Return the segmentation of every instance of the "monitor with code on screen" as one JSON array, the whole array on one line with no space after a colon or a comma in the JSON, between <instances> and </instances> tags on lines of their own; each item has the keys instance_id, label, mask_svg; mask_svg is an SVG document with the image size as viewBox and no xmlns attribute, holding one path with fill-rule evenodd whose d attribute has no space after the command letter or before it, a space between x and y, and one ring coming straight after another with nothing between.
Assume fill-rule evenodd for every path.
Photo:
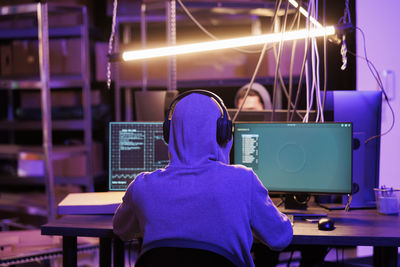
<instances>
[{"instance_id":1,"label":"monitor with code on screen","mask_svg":"<svg viewBox=\"0 0 400 267\"><path fill-rule=\"evenodd\" d=\"M109 133L109 190L116 190L121 191L126 189L139 173L144 172L150 172L164 167L169 163L168 150L168 146L163 139L163 135L162 122L110 122Z\"/></svg>"}]
</instances>

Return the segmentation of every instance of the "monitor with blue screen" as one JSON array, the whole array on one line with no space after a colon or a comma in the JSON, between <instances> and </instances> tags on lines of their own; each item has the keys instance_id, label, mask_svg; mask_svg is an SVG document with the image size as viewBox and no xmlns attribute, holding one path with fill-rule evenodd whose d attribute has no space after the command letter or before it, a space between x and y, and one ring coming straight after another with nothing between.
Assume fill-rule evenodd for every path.
<instances>
[{"instance_id":1,"label":"monitor with blue screen","mask_svg":"<svg viewBox=\"0 0 400 267\"><path fill-rule=\"evenodd\" d=\"M244 165L253 169L267 189L271 192L288 193L342 194L350 194L352 189L352 123L236 123L234 137L234 163Z\"/></svg>"},{"instance_id":2,"label":"monitor with blue screen","mask_svg":"<svg viewBox=\"0 0 400 267\"><path fill-rule=\"evenodd\" d=\"M109 126L109 190L123 191L127 188L130 182L134 180L137 175L142 172L149 172L164 167L169 163L168 150L168 146L163 139L163 135L162 122L111 122Z\"/></svg>"}]
</instances>

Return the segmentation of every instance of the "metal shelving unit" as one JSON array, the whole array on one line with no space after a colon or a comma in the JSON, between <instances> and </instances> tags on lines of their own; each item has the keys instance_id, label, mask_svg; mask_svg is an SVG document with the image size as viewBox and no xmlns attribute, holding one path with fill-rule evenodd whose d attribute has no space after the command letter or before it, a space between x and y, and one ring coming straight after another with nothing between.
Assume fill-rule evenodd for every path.
<instances>
[{"instance_id":1,"label":"metal shelving unit","mask_svg":"<svg viewBox=\"0 0 400 267\"><path fill-rule=\"evenodd\" d=\"M116 30L122 29L122 40L117 39L115 49L117 52L119 43L130 43L132 35L129 24L136 23L140 23L140 34L142 47L146 47L147 43L147 27L149 22L154 23L164 23L166 30L166 41L167 45L175 45L177 37L177 23L190 24L195 27L193 23L185 15L176 11L182 9L175 0L155 1L145 0L134 10L127 8L122 8L116 19ZM167 75L164 80L159 80L149 79L146 61L142 61L142 71L143 75L141 80L124 80L120 79L119 70L120 66L115 66L115 96L116 120L121 120L121 95L123 88L125 103L125 120L129 122L132 118L132 105L131 101L132 97L131 89L141 87L143 92L149 87L167 88L167 90L175 90L178 88L193 88L219 86L224 86L228 87L241 86L247 83L250 79L239 78L203 79L181 80L177 79L177 68L176 57L172 56L168 58L167 69ZM275 1L256 1L252 2L246 1L185 1L185 6L193 12L195 17L204 21L227 21L238 24L238 20L253 26L254 18L262 16L273 16L275 5ZM261 77L256 80L266 85L274 85L274 77ZM284 2L277 16L282 16L286 7ZM295 8L289 6L289 13L297 12ZM295 77L293 81L295 82L299 79ZM120 36L117 32L115 36Z\"/></svg>"},{"instance_id":2,"label":"metal shelving unit","mask_svg":"<svg viewBox=\"0 0 400 267\"><path fill-rule=\"evenodd\" d=\"M39 3L0 7L0 19L5 20L14 18L29 17L37 18L37 28L5 29L0 29L0 41L15 40L38 39L39 65L39 77L20 77L0 78L0 90L7 90L9 96L7 119L0 121L0 131L33 131L38 130L43 132L43 141L41 146L23 146L16 144L10 144L0 145L0 157L17 159L20 152L33 152L42 154L45 164L45 177L18 177L6 175L0 177L0 184L7 185L18 185L45 184L48 206L48 219L52 220L57 216L54 187L55 183L80 185L85 187L89 192L94 190L92 170L92 124L91 119L89 53L88 21L86 7L43 3ZM80 63L81 75L50 75L49 46L49 38L79 38L81 53ZM52 121L50 92L57 89L81 90L82 97L83 119L62 120ZM39 90L41 97L41 121L19 121L14 118L13 95L20 90ZM55 177L52 163L53 159L73 157L86 154L86 175L82 177ZM83 131L83 144L76 146L53 146L52 130ZM69 12L81 14L81 25L68 27L49 28L49 14L64 14Z\"/></svg>"}]
</instances>

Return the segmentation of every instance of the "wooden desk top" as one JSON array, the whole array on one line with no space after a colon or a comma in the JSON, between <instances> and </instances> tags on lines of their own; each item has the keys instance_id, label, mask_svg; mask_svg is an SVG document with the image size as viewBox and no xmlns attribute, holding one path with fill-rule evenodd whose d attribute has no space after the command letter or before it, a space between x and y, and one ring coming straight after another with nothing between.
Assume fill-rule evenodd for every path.
<instances>
[{"instance_id":1,"label":"wooden desk top","mask_svg":"<svg viewBox=\"0 0 400 267\"><path fill-rule=\"evenodd\" d=\"M381 246L400 246L400 216L390 216L378 214L376 210L353 210L349 212L341 211L333 211L328 213L328 217L335 221L335 229L331 231L326 231L318 230L317 223L311 223L304 221L295 221L294 230L293 244L310 244L333 245L358 245Z\"/></svg>"},{"instance_id":2,"label":"wooden desk top","mask_svg":"<svg viewBox=\"0 0 400 267\"><path fill-rule=\"evenodd\" d=\"M113 230L112 221L113 215L66 215L54 221L41 226L41 231L42 235L51 235L74 236L101 237L114 237Z\"/></svg>"},{"instance_id":3,"label":"wooden desk top","mask_svg":"<svg viewBox=\"0 0 400 267\"><path fill-rule=\"evenodd\" d=\"M349 212L339 211L333 211L328 213L329 218L334 219L336 228L332 231L326 231L318 230L317 224L295 219L294 228L294 235L292 244L308 244L331 245L348 245L381 246L400 247L400 216L392 216L380 215L374 210L353 210ZM67 215L57 220L49 223L42 226L42 235L48 235L77 236L104 237L114 237L112 229L112 215Z\"/></svg>"}]
</instances>

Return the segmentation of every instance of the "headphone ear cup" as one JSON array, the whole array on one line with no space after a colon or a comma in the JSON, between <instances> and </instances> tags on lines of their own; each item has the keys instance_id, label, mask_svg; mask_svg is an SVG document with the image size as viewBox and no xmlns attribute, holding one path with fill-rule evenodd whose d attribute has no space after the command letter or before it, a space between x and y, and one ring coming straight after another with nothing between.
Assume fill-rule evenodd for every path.
<instances>
[{"instance_id":1,"label":"headphone ear cup","mask_svg":"<svg viewBox=\"0 0 400 267\"><path fill-rule=\"evenodd\" d=\"M163 124L163 137L166 144L170 143L169 142L170 126L170 119L169 121L167 116Z\"/></svg>"},{"instance_id":2,"label":"headphone ear cup","mask_svg":"<svg viewBox=\"0 0 400 267\"><path fill-rule=\"evenodd\" d=\"M217 121L217 141L220 146L222 146L224 145L231 140L232 136L232 121L228 119L224 118L219 118Z\"/></svg>"}]
</instances>

